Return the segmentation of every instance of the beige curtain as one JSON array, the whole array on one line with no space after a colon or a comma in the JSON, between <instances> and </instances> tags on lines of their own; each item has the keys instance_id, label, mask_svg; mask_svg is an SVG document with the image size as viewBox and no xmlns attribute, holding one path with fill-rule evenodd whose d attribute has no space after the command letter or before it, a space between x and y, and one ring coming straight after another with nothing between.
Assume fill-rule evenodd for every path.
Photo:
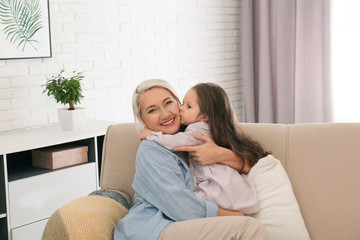
<instances>
[{"instance_id":1,"label":"beige curtain","mask_svg":"<svg viewBox=\"0 0 360 240\"><path fill-rule=\"evenodd\" d=\"M245 122L282 123L323 122L332 120L330 72L330 0L241 0L241 39L242 73L245 107Z\"/></svg>"}]
</instances>

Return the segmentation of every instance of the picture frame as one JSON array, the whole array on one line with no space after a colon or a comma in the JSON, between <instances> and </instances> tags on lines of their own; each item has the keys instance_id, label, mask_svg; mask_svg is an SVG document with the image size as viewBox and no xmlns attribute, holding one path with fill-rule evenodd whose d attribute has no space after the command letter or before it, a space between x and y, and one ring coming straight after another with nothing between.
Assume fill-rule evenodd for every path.
<instances>
[{"instance_id":1,"label":"picture frame","mask_svg":"<svg viewBox=\"0 0 360 240\"><path fill-rule=\"evenodd\" d=\"M50 23L49 4L49 0L0 0L0 60L12 59L35 58L44 58L52 56L51 45Z\"/></svg>"}]
</instances>

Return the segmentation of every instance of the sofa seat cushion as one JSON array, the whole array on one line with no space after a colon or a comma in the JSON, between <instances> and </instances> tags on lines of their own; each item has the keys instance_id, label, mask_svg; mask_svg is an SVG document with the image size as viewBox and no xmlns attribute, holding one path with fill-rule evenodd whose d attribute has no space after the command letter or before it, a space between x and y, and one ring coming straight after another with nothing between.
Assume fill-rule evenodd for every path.
<instances>
[{"instance_id":1,"label":"sofa seat cushion","mask_svg":"<svg viewBox=\"0 0 360 240\"><path fill-rule=\"evenodd\" d=\"M260 211L253 215L251 215L263 223L268 232L269 240L309 240L310 238L302 217L298 203L296 199L289 179L285 170L279 160L278 160L271 155L268 156L259 160L257 164L253 166L248 175L249 179L255 186L258 195Z\"/></svg>"},{"instance_id":2,"label":"sofa seat cushion","mask_svg":"<svg viewBox=\"0 0 360 240\"><path fill-rule=\"evenodd\" d=\"M106 239L113 239L113 231L118 221L127 214L128 210L116 200L107 197L99 196L86 196L74 200L59 208L49 219L45 228L42 238L44 240L50 239L54 240L73 239L95 239L99 240Z\"/></svg>"}]
</instances>

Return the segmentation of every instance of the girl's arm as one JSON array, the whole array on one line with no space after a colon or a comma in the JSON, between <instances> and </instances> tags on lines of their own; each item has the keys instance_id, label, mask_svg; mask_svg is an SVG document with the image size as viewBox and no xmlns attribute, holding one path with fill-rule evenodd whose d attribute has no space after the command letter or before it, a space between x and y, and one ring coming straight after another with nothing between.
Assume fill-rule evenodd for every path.
<instances>
[{"instance_id":1,"label":"girl's arm","mask_svg":"<svg viewBox=\"0 0 360 240\"><path fill-rule=\"evenodd\" d=\"M233 151L226 148L221 147L215 144L212 139L203 135L198 134L193 137L204 142L204 144L197 146L185 146L177 147L173 150L180 151L187 151L192 156L194 160L198 161L200 164L205 165L219 163L227 165L239 171L242 169L243 165L242 161ZM243 169L241 173L247 174L250 170L249 162L245 159L245 164Z\"/></svg>"},{"instance_id":2,"label":"girl's arm","mask_svg":"<svg viewBox=\"0 0 360 240\"><path fill-rule=\"evenodd\" d=\"M151 132L151 130L147 130L141 133L140 138L144 136L145 136L147 140L151 140L156 142L162 146L170 150L172 150L175 148L179 146L194 146L199 145L203 143L203 141L194 137L195 134L207 134L207 130L208 128L206 123L198 122L197 123L191 124L188 126L184 132L180 132L175 134L164 134L161 132Z\"/></svg>"},{"instance_id":3,"label":"girl's arm","mask_svg":"<svg viewBox=\"0 0 360 240\"><path fill-rule=\"evenodd\" d=\"M139 139L142 140L146 139L146 137L150 135L151 133L152 135L152 130L151 130L147 128L144 128L140 130L140 132Z\"/></svg>"}]
</instances>

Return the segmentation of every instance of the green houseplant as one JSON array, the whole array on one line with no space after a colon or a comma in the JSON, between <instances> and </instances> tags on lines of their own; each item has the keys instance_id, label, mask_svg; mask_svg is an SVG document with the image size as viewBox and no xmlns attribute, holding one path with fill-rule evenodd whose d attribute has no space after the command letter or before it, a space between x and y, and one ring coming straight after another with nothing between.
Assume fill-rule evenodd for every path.
<instances>
[{"instance_id":1,"label":"green houseplant","mask_svg":"<svg viewBox=\"0 0 360 240\"><path fill-rule=\"evenodd\" d=\"M59 102L65 105L69 105L69 110L75 110L75 105L80 102L84 97L82 94L82 80L84 79L84 75L80 72L73 71L73 75L69 77L63 77L64 70L63 69L55 76L53 76L47 80L46 84L44 85L45 89L43 93L47 92L47 96L52 96L59 104Z\"/></svg>"},{"instance_id":2,"label":"green houseplant","mask_svg":"<svg viewBox=\"0 0 360 240\"><path fill-rule=\"evenodd\" d=\"M68 106L67 108L62 108L58 109L58 115L60 123L64 130L75 130L81 128L85 121L85 109L83 108L75 107L84 97L82 93L82 86L83 88L82 80L85 78L82 72L73 71L71 76L67 77L63 76L65 71L63 69L57 74L46 80L48 81L42 86L45 87L43 92L55 99L57 103L61 103Z\"/></svg>"}]
</instances>

